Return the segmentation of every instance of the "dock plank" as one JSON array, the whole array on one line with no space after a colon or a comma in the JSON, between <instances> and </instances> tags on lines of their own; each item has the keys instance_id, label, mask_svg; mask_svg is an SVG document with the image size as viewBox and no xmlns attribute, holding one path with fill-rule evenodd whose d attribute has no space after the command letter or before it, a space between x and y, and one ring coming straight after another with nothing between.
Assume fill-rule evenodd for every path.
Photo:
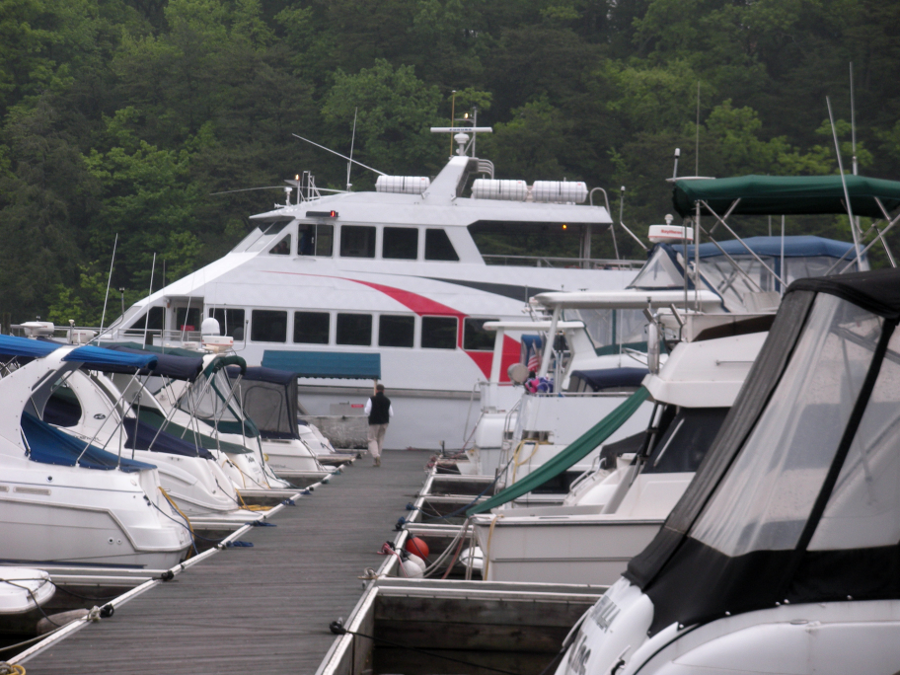
<instances>
[{"instance_id":1,"label":"dock plank","mask_svg":"<svg viewBox=\"0 0 900 675\"><path fill-rule=\"evenodd\" d=\"M424 480L424 468L430 453L418 451L385 451L382 468L374 468L367 456L306 498L273 517L275 528L255 528L243 538L255 547L228 549L120 607L113 617L87 627L25 663L29 675L52 675L70 672L156 674L161 672L242 674L314 673L334 639L327 626L338 617L346 618L362 594L363 582L358 578L367 567L377 568L385 559L376 553L384 541L395 538L394 525Z\"/></svg>"}]
</instances>

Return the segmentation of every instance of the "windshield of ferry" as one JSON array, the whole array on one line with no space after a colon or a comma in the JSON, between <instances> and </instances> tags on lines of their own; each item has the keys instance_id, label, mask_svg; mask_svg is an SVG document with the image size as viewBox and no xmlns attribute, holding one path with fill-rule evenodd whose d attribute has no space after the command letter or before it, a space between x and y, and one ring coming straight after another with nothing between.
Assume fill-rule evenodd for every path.
<instances>
[{"instance_id":1,"label":"windshield of ferry","mask_svg":"<svg viewBox=\"0 0 900 675\"><path fill-rule=\"evenodd\" d=\"M232 249L233 252L257 252L265 249L267 245L273 244L275 239L284 229L288 225L290 221L286 220L283 220L271 223L265 223L254 230Z\"/></svg>"}]
</instances>

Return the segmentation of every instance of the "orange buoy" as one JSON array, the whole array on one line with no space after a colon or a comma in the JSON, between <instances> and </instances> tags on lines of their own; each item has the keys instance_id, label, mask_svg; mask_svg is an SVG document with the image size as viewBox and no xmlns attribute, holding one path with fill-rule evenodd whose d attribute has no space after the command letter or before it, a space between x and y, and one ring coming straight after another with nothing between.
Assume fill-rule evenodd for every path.
<instances>
[{"instance_id":1,"label":"orange buoy","mask_svg":"<svg viewBox=\"0 0 900 675\"><path fill-rule=\"evenodd\" d=\"M423 559L427 558L429 554L429 547L421 538L413 537L408 539L405 545L406 550L411 553L418 556Z\"/></svg>"}]
</instances>

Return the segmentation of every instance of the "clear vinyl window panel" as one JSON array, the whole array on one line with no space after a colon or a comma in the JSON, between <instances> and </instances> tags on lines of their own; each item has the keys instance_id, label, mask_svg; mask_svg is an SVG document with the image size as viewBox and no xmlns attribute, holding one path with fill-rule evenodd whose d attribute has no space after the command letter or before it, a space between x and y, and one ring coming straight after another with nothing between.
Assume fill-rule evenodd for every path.
<instances>
[{"instance_id":1,"label":"clear vinyl window panel","mask_svg":"<svg viewBox=\"0 0 900 675\"><path fill-rule=\"evenodd\" d=\"M236 422L242 419L238 411L239 403L235 396L232 383L228 378L224 370L219 370L212 377L205 380L199 379L194 382L177 402L178 408L201 419L212 423L223 422Z\"/></svg>"},{"instance_id":2,"label":"clear vinyl window panel","mask_svg":"<svg viewBox=\"0 0 900 675\"><path fill-rule=\"evenodd\" d=\"M831 495L809 546L810 550L854 549L896 545L900 539L900 331L896 331L892 336L874 388Z\"/></svg>"},{"instance_id":3,"label":"clear vinyl window panel","mask_svg":"<svg viewBox=\"0 0 900 675\"><path fill-rule=\"evenodd\" d=\"M692 537L730 557L761 550L788 550L795 547L824 481L869 367L881 329L881 319L835 296L820 294L815 301L794 353L768 403L736 459L692 531Z\"/></svg>"},{"instance_id":4,"label":"clear vinyl window panel","mask_svg":"<svg viewBox=\"0 0 900 675\"><path fill-rule=\"evenodd\" d=\"M579 320L583 322L588 333L595 346L602 347L610 345L625 344L646 341L644 330L647 322L641 310L579 309L565 311L565 320Z\"/></svg>"}]
</instances>

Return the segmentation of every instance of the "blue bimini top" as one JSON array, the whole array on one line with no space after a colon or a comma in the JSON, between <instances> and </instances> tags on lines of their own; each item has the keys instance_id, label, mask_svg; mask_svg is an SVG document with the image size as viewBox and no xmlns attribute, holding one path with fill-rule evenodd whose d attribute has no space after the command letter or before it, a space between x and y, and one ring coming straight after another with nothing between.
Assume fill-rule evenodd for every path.
<instances>
[{"instance_id":1,"label":"blue bimini top","mask_svg":"<svg viewBox=\"0 0 900 675\"><path fill-rule=\"evenodd\" d=\"M29 458L33 461L49 464L68 466L78 466L89 469L108 470L119 468L126 472L136 472L141 470L158 468L154 465L129 459L124 457L120 458L114 454L91 445L85 450L86 443L59 430L25 411L21 419L22 432L30 449Z\"/></svg>"}]
</instances>

